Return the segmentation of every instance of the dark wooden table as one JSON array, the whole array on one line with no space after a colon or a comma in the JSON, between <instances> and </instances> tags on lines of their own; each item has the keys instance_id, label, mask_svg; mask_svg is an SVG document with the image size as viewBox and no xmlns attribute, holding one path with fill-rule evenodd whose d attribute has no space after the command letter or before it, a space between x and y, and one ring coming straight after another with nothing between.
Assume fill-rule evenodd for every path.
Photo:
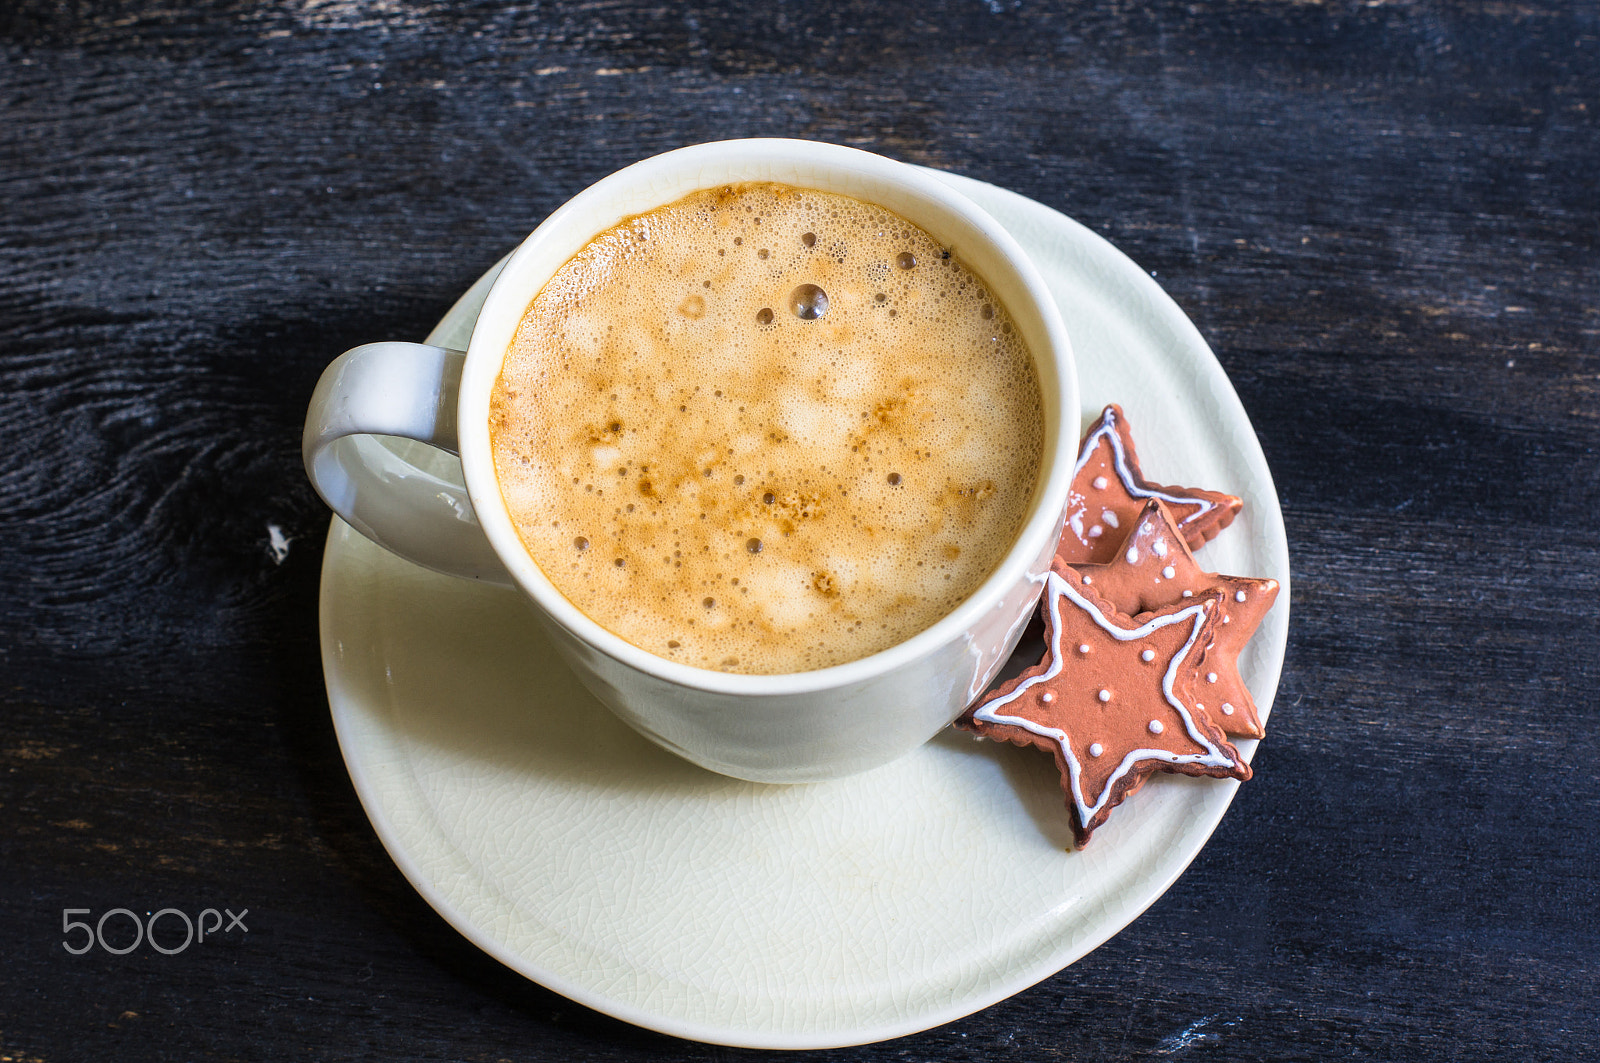
<instances>
[{"instance_id":1,"label":"dark wooden table","mask_svg":"<svg viewBox=\"0 0 1600 1063\"><path fill-rule=\"evenodd\" d=\"M1145 916L1084 960L1007 1001L944 1027L831 1059L1600 1059L1600 530L1600 12L1591 4L1355 0L1069 5L1022 0L676 5L613 0L579 2L15 0L0 6L0 988L0 1060L733 1058L759 1055L671 1040L585 1010L497 965L435 916L389 861L356 802L330 724L316 641L319 562L328 515L302 476L298 435L312 383L333 354L371 338L421 337L470 282L567 197L619 166L676 145L731 136L790 135L842 142L995 182L1068 212L1152 270L1218 352L1257 428L1285 506L1295 579L1290 647L1270 734L1231 812L1192 868ZM65 950L64 910L241 909L247 926L179 955Z\"/></svg>"}]
</instances>

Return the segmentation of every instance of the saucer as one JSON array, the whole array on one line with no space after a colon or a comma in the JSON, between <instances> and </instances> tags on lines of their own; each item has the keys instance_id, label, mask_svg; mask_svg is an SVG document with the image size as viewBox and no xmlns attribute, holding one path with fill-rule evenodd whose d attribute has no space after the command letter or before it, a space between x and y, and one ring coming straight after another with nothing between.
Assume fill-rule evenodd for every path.
<instances>
[{"instance_id":1,"label":"saucer","mask_svg":"<svg viewBox=\"0 0 1600 1063\"><path fill-rule=\"evenodd\" d=\"M638 736L593 699L560 661L518 593L431 573L391 556L335 518L327 540L320 599L322 655L334 726L358 796L386 849L419 893L468 940L529 979L596 1010L666 1034L725 1045L795 1049L863 1044L920 1031L984 1008L1052 975L1107 940L1157 899L1195 857L1228 808L1237 782L1157 775L1077 852L1051 757L949 730L895 763L841 781L783 787L736 781L695 768ZM1087 424L1107 401L1123 405L1151 479L1227 490L1246 499L1242 516L1198 556L1209 570L1277 578L1285 589L1239 663L1264 718L1270 709L1287 641L1289 571L1285 533L1270 474L1243 407L1203 338L1157 283L1103 239L1046 206L990 185L940 173L1011 231L1046 276L1074 342ZM470 289L430 335L429 342L464 348L496 266ZM449 478L449 461L415 444L373 441L426 464Z\"/></svg>"}]
</instances>

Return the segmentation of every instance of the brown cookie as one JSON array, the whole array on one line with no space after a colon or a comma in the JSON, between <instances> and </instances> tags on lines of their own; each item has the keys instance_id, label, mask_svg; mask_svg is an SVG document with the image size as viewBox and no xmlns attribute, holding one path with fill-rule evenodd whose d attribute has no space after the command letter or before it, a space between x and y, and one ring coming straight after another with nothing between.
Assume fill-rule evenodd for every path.
<instances>
[{"instance_id":1,"label":"brown cookie","mask_svg":"<svg viewBox=\"0 0 1600 1063\"><path fill-rule=\"evenodd\" d=\"M1070 564L1107 562L1148 499L1157 498L1167 502L1187 543L1196 550L1230 523L1243 506L1241 498L1219 492L1157 484L1146 480L1140 471L1132 436L1121 408L1112 403L1084 437L1067 505L1066 524L1056 556Z\"/></svg>"},{"instance_id":2,"label":"brown cookie","mask_svg":"<svg viewBox=\"0 0 1600 1063\"><path fill-rule=\"evenodd\" d=\"M1277 597L1279 585L1276 580L1229 576L1205 571L1195 559L1164 500L1149 499L1118 547L1117 553L1106 563L1075 565L1085 584L1120 612L1135 616L1221 593L1198 694L1212 719L1227 735L1260 738L1264 732L1252 697L1238 670L1237 659Z\"/></svg>"},{"instance_id":3,"label":"brown cookie","mask_svg":"<svg viewBox=\"0 0 1600 1063\"><path fill-rule=\"evenodd\" d=\"M1075 839L1083 846L1116 806L1156 771L1247 780L1251 769L1195 702L1195 683L1216 616L1219 595L1205 596L1133 621L1099 600L1070 567L1058 563L1048 575L1042 605L1046 629L1046 652L1039 664L990 692L956 721L957 725L988 737L1047 750L1054 755L1073 819Z\"/></svg>"}]
</instances>

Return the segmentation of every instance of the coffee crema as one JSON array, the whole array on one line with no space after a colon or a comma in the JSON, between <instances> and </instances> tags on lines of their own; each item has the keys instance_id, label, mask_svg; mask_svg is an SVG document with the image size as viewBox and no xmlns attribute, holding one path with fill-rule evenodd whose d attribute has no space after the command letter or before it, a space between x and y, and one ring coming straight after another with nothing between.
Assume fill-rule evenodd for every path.
<instances>
[{"instance_id":1,"label":"coffee crema","mask_svg":"<svg viewBox=\"0 0 1600 1063\"><path fill-rule=\"evenodd\" d=\"M1041 392L1033 360L1004 308L976 275L917 226L881 207L836 194L762 182L706 190L623 222L597 236L550 279L524 312L491 396L490 441L502 496L524 546L555 587L587 616L628 642L668 660L720 671L775 674L829 667L885 650L934 624L972 594L1008 552L1028 515L1038 479L1044 436Z\"/></svg>"}]
</instances>

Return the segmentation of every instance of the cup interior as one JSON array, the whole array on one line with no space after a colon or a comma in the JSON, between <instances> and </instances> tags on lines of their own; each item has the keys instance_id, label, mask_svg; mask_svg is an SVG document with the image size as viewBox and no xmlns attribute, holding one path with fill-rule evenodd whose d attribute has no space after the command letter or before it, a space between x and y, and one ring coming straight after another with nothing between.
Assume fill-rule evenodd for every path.
<instances>
[{"instance_id":1,"label":"cup interior","mask_svg":"<svg viewBox=\"0 0 1600 1063\"><path fill-rule=\"evenodd\" d=\"M852 683L895 667L962 634L1035 564L1058 530L1076 451L1078 397L1070 341L1044 281L1012 237L982 210L927 171L855 149L795 140L741 140L699 145L667 153L627 167L585 190L555 212L513 253L489 294L474 330L461 384L458 417L461 460L468 490L482 527L510 574L553 620L586 643L623 662L683 686L730 693L791 694ZM1039 481L1023 529L1002 562L967 600L927 630L881 653L821 670L783 675L756 675L715 672L667 660L628 643L591 620L557 591L525 550L504 507L493 466L488 429L489 399L504 357L527 306L555 272L599 234L628 218L673 202L697 190L744 182L773 182L846 195L887 207L928 232L979 275L1006 307L1034 356L1043 399L1045 436Z\"/></svg>"}]
</instances>

